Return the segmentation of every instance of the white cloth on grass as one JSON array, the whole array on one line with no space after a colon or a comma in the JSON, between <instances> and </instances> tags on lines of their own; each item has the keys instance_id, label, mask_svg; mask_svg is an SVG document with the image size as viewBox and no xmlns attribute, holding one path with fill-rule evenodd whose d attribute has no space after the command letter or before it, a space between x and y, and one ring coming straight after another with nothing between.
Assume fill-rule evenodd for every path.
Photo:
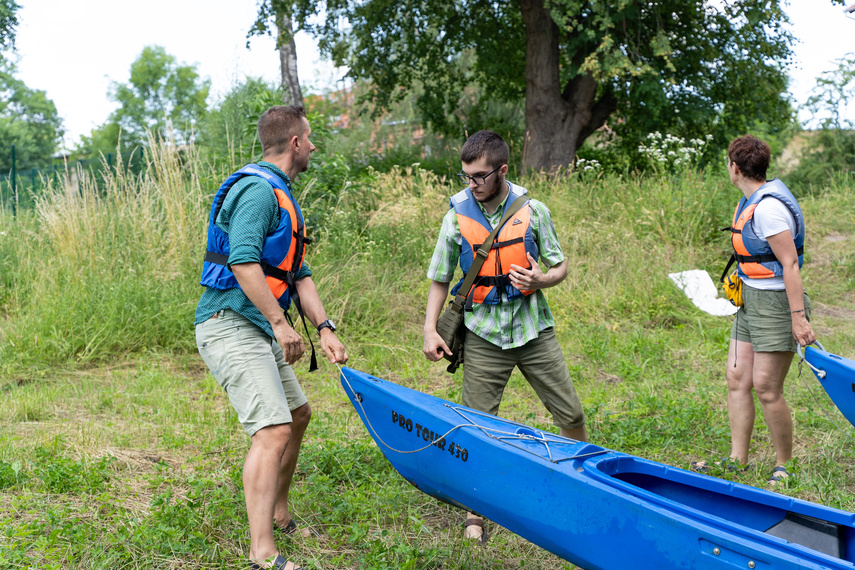
<instances>
[{"instance_id":1,"label":"white cloth on grass","mask_svg":"<svg viewBox=\"0 0 855 570\"><path fill-rule=\"evenodd\" d=\"M738 309L725 298L718 298L718 289L707 271L695 269L676 273L668 274L669 278L689 297L695 306L707 313L717 316L726 316L735 314Z\"/></svg>"}]
</instances>

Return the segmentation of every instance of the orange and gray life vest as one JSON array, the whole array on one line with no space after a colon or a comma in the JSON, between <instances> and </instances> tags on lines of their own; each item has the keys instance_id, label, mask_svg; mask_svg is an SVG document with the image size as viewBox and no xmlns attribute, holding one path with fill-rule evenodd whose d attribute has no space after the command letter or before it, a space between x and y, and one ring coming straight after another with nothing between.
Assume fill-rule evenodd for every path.
<instances>
[{"instance_id":1,"label":"orange and gray life vest","mask_svg":"<svg viewBox=\"0 0 855 570\"><path fill-rule=\"evenodd\" d=\"M738 263L739 277L756 279L783 276L783 266L777 259L767 241L756 234L753 217L755 211L761 200L771 197L780 200L792 213L796 226L795 246L797 251L799 267L803 264L805 229L803 214L795 198L785 185L777 178L767 182L749 197L741 199L735 211L732 225L730 229L735 258Z\"/></svg>"},{"instance_id":2,"label":"orange and gray life vest","mask_svg":"<svg viewBox=\"0 0 855 570\"><path fill-rule=\"evenodd\" d=\"M293 197L289 183L271 172L255 164L249 164L228 177L215 194L209 220L207 250L200 284L215 289L240 288L237 280L228 267L228 259L230 251L229 236L214 223L229 191L237 181L246 176L257 176L268 182L272 187L278 203L280 220L276 230L265 237L262 248L260 264L265 275L267 284L283 309L287 310L294 295L294 277L302 265L305 253L305 244L311 242L305 236L304 219L298 204Z\"/></svg>"},{"instance_id":3,"label":"orange and gray life vest","mask_svg":"<svg viewBox=\"0 0 855 570\"><path fill-rule=\"evenodd\" d=\"M499 232L483 263L467 300L467 307L471 308L471 303L496 304L502 302L502 292L509 300L530 294L534 291L522 291L514 287L509 280L510 265L514 264L525 268L531 268L525 253L530 253L536 261L540 256L533 234L530 221L530 202L526 201L524 205L510 218ZM471 193L470 189L466 188L451 198L450 207L455 210L462 237L462 248L459 262L464 274L468 272L480 246L489 236L493 229ZM526 189L508 182L510 189L509 195L505 202L505 212L518 197L527 193ZM451 291L452 296L456 295L463 282L462 278Z\"/></svg>"}]
</instances>

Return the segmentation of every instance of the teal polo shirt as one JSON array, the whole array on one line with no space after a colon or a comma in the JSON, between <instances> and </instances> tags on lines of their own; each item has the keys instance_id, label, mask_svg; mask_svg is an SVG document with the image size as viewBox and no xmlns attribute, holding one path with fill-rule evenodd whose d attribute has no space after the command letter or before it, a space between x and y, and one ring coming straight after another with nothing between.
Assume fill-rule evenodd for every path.
<instances>
[{"instance_id":1,"label":"teal polo shirt","mask_svg":"<svg viewBox=\"0 0 855 570\"><path fill-rule=\"evenodd\" d=\"M260 263L264 239L278 227L280 220L278 202L272 186L261 177L249 175L238 180L229 191L215 222L217 226L229 236L229 266L244 263ZM241 314L274 339L274 335L271 325L259 310L239 288L223 290L206 287L199 301L195 314L195 325L205 321L221 310L229 309ZM278 176L291 188L290 178L273 163L258 161L258 165ZM303 263L295 278L300 279L312 275L308 265Z\"/></svg>"}]
</instances>

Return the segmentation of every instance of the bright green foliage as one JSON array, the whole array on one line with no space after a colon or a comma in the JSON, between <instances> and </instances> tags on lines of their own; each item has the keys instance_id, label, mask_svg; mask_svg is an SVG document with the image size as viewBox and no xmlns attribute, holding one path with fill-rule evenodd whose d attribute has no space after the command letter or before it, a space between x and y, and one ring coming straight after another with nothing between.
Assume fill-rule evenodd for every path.
<instances>
[{"instance_id":1,"label":"bright green foliage","mask_svg":"<svg viewBox=\"0 0 855 570\"><path fill-rule=\"evenodd\" d=\"M131 65L129 82L125 84L116 82L112 84L110 98L122 106L111 114L106 124L92 132L92 136L83 138L81 149L90 153L105 152L115 152L120 140L123 147L143 146L147 141L147 132L166 138L174 137L176 144L183 144L192 140L196 124L207 112L206 100L210 89L210 80L200 78L194 66L177 64L176 59L159 46L147 46Z\"/></svg>"},{"instance_id":2,"label":"bright green foliage","mask_svg":"<svg viewBox=\"0 0 855 570\"><path fill-rule=\"evenodd\" d=\"M15 28L18 23L16 12L21 6L14 0L0 0L0 48L8 47L14 43L15 33Z\"/></svg>"},{"instance_id":3,"label":"bright green foliage","mask_svg":"<svg viewBox=\"0 0 855 570\"><path fill-rule=\"evenodd\" d=\"M13 144L15 148L17 169L49 165L63 134L62 121L58 114L54 103L46 95L44 91L29 88L20 80L14 77L15 66L0 56L0 172L7 174L12 166L11 153Z\"/></svg>"},{"instance_id":4,"label":"bright green foliage","mask_svg":"<svg viewBox=\"0 0 855 570\"><path fill-rule=\"evenodd\" d=\"M244 82L235 84L230 91L205 114L199 121L198 145L204 157L211 157L219 164L225 164L227 170L232 170L261 157L261 147L257 137L257 122L262 113L272 106L281 104L282 98L281 90L277 85L269 84L260 78L247 78Z\"/></svg>"},{"instance_id":5,"label":"bright green foliage","mask_svg":"<svg viewBox=\"0 0 855 570\"><path fill-rule=\"evenodd\" d=\"M669 132L690 140L712 134L720 147L759 121L780 129L793 119L785 94L787 82L785 66L790 57L791 34L783 27L788 22L779 0L742 0L724 3L677 0L590 2L575 0L551 0L546 4L557 32L557 70L526 59L526 43L544 30L525 29L523 14L539 2L491 2L484 0L403 0L399 2L332 0L322 3L325 19L316 25L310 18L318 8L318 2L298 1L294 19L319 38L321 49L339 64L348 66L352 77L370 80L375 88L371 95L378 109L386 107L416 84L424 87L417 103L426 121L438 129L462 139L465 132L491 127L492 117L458 111L474 96L476 107L492 100L519 101L526 93L526 83L558 73L553 95L556 101L579 102L582 106L569 110L582 120L585 112L595 116L568 144L578 145L605 123L618 135L615 141L633 156L638 143L651 131ZM528 131L536 127L531 102L525 112ZM596 94L583 102L580 90L594 88ZM553 122L560 120L560 105L553 105Z\"/></svg>"}]
</instances>

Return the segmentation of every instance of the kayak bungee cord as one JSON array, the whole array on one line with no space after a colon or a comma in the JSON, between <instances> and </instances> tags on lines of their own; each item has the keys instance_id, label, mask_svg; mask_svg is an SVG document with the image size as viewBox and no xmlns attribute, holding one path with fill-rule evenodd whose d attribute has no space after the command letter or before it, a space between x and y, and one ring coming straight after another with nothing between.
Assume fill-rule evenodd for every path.
<instances>
[{"instance_id":1,"label":"kayak bungee cord","mask_svg":"<svg viewBox=\"0 0 855 570\"><path fill-rule=\"evenodd\" d=\"M454 431L463 427L478 427L473 424L469 425L459 425L452 428L438 439L421 448L409 451L399 450L391 446L386 442L382 438L372 425L365 409L362 404L362 398L352 386L343 371L340 365L335 363L339 370L341 378L346 382L351 391L355 396L354 401L358 403L363 415L365 422L378 441L382 442L388 449L397 453L406 454L416 453L434 446L435 441L439 441L449 435Z\"/></svg>"},{"instance_id":2,"label":"kayak bungee cord","mask_svg":"<svg viewBox=\"0 0 855 570\"><path fill-rule=\"evenodd\" d=\"M385 442L372 424L362 403L362 397L352 386L338 363L336 363L341 377L355 396L354 400L362 411L362 415L368 428L377 440L383 443L388 449L397 453L408 454L420 452L434 446L437 442L442 441L453 432L461 428L469 427L476 428L487 436L512 446L520 450L555 463L598 455L609 452L602 448L592 452L559 459L554 459L549 445L550 441L534 434L504 431L496 428L488 428L475 423L459 408L452 406L445 405L471 423L456 425L440 436L423 447L413 450L399 450ZM541 444L546 448L547 458L530 450L513 444L508 439L522 440ZM565 444L568 442L552 438L551 443ZM491 417L495 416L474 410L470 411ZM554 434L544 433L544 435L555 437ZM564 439L575 442L577 441L560 436Z\"/></svg>"}]
</instances>

